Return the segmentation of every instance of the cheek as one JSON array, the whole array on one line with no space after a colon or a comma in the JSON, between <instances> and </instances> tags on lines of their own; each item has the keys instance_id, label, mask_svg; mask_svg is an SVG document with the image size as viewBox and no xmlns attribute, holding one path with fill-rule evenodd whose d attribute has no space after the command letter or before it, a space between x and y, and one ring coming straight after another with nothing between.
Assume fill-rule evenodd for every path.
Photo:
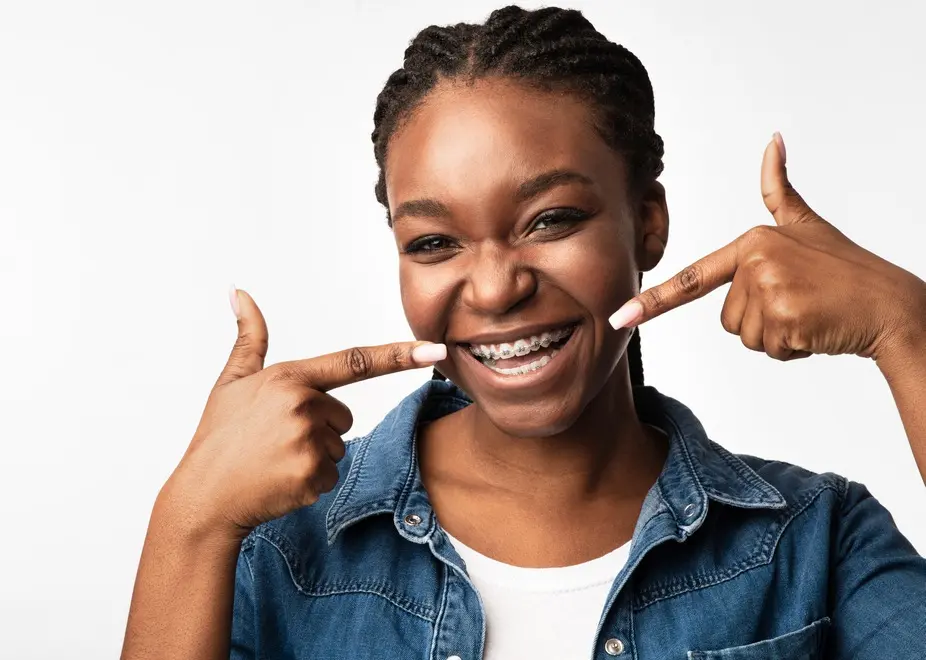
<instances>
[{"instance_id":1,"label":"cheek","mask_svg":"<svg viewBox=\"0 0 926 660\"><path fill-rule=\"evenodd\" d=\"M441 341L446 329L453 293L453 279L448 273L442 272L440 266L425 267L418 264L402 263L400 267L400 285L402 304L409 325L415 338L420 340Z\"/></svg>"},{"instance_id":2,"label":"cheek","mask_svg":"<svg viewBox=\"0 0 926 660\"><path fill-rule=\"evenodd\" d=\"M565 241L560 245L553 244L545 247L544 270L549 278L560 288L566 291L595 317L606 319L624 302L636 293L637 275L627 246L618 232L606 231L595 231L576 235L575 240Z\"/></svg>"}]
</instances>

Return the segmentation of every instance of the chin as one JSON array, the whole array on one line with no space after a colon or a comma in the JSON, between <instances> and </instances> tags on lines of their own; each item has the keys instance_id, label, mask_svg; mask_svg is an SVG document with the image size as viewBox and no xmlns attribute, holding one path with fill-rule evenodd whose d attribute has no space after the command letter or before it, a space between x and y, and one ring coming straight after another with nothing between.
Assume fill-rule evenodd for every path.
<instances>
[{"instance_id":1,"label":"chin","mask_svg":"<svg viewBox=\"0 0 926 660\"><path fill-rule=\"evenodd\" d=\"M482 401L477 398L473 399L484 415L502 432L515 437L534 438L549 437L563 432L573 426L585 409L584 402L578 397L573 395L578 392L574 391L564 398L556 401L537 403L508 404L494 401Z\"/></svg>"}]
</instances>

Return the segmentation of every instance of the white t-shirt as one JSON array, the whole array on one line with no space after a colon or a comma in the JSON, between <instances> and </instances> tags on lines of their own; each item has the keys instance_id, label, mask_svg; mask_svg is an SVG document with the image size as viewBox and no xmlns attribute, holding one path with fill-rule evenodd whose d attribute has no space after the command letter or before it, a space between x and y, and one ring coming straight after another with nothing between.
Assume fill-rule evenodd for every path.
<instances>
[{"instance_id":1,"label":"white t-shirt","mask_svg":"<svg viewBox=\"0 0 926 660\"><path fill-rule=\"evenodd\" d=\"M612 583L628 559L630 548L629 542L601 557L577 565L549 568L524 568L503 563L476 552L448 534L451 542L466 565L466 569L483 602L486 615L486 644L484 660L587 660L592 653L595 633Z\"/></svg>"}]
</instances>

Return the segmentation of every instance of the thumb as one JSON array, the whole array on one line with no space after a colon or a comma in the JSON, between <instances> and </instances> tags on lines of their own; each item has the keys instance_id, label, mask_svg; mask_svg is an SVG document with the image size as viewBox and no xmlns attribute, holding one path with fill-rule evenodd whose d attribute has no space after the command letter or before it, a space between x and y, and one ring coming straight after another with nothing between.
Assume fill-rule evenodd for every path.
<instances>
[{"instance_id":1,"label":"thumb","mask_svg":"<svg viewBox=\"0 0 926 660\"><path fill-rule=\"evenodd\" d=\"M229 291L230 301L237 317L238 335L226 365L216 383L216 387L247 376L262 370L268 349L269 337L268 329L264 318L257 305L247 292L239 290L232 286Z\"/></svg>"},{"instance_id":2,"label":"thumb","mask_svg":"<svg viewBox=\"0 0 926 660\"><path fill-rule=\"evenodd\" d=\"M763 157L761 169L761 191L765 205L779 226L797 223L822 220L806 203L788 180L786 166L786 149L780 133L776 132L766 148Z\"/></svg>"}]
</instances>

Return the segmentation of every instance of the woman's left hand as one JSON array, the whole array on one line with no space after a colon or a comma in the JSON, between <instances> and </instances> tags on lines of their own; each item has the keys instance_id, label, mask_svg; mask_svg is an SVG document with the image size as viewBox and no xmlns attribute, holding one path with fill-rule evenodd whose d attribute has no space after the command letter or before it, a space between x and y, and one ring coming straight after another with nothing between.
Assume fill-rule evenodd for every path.
<instances>
[{"instance_id":1,"label":"woman's left hand","mask_svg":"<svg viewBox=\"0 0 926 660\"><path fill-rule=\"evenodd\" d=\"M816 354L854 354L877 359L897 345L922 340L926 327L926 282L857 245L811 209L789 183L786 172L784 143L777 133L764 152L761 174L761 188L765 204L777 224L756 226L731 243L687 267L671 279L634 297L610 318L613 327L633 327L700 297L731 281L720 320L727 331L740 336L745 346L784 361Z\"/></svg>"}]
</instances>

